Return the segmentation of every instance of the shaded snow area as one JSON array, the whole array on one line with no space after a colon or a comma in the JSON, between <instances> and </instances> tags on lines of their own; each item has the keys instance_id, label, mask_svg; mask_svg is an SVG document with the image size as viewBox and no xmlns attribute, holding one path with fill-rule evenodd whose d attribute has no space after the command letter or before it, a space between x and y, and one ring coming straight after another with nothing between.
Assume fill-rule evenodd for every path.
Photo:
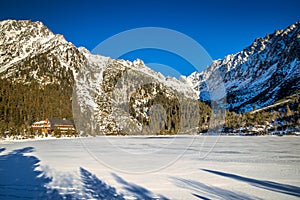
<instances>
[{"instance_id":1,"label":"shaded snow area","mask_svg":"<svg viewBox=\"0 0 300 200\"><path fill-rule=\"evenodd\" d=\"M104 137L98 137L28 141L0 141L0 199L300 199L300 137L273 137L269 136L263 137L252 137L184 136L175 137L165 136Z\"/></svg>"}]
</instances>

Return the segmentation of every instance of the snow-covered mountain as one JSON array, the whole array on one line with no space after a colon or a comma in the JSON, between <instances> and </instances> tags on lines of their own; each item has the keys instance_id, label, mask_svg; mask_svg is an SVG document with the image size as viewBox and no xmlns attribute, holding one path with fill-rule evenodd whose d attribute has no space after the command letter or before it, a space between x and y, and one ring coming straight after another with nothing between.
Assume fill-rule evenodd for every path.
<instances>
[{"instance_id":1,"label":"snow-covered mountain","mask_svg":"<svg viewBox=\"0 0 300 200\"><path fill-rule=\"evenodd\" d=\"M79 121L77 124L78 129L86 132L98 134L98 133L123 134L175 133L179 131L185 131L192 128L191 125L198 128L197 121L191 123L192 119L182 120L180 116L189 115L191 114L181 111L184 103L188 101L194 102L195 109L191 107L190 111L196 113L198 107L196 94L185 80L180 81L174 78L166 78L161 73L155 72L146 66L142 61L138 59L133 62L122 60L116 60L98 55L91 54L87 49L80 47L79 50L87 59L83 67L78 70L75 74L75 89L73 95L73 108L75 120ZM162 112L160 116L150 116L156 104L162 105L162 109L157 108L157 113ZM180 123L190 124L184 130L180 127ZM166 124L160 124L163 119ZM155 120L155 117L160 119Z\"/></svg>"},{"instance_id":2,"label":"snow-covered mountain","mask_svg":"<svg viewBox=\"0 0 300 200\"><path fill-rule=\"evenodd\" d=\"M34 81L43 87L47 87L64 88L60 93L69 93L73 89L73 94L69 95L70 102L58 102L51 107L60 107L64 104L73 104L73 110L62 111L68 113L72 112L78 130L89 134L112 134L121 133L128 134L167 133L177 133L180 128L180 123L185 125L185 130L190 130L191 126L198 127L197 120L193 123L179 116L188 116L192 114L182 112L183 101L193 101L194 104L189 103L189 108L191 112L197 113L197 94L191 89L189 83L184 79L178 80L174 78L164 77L161 73L155 72L146 66L139 58L133 62L121 60L116 60L98 55L93 55L84 47L77 48L72 44L66 41L62 35L53 33L40 22L34 22L27 20L7 20L0 23L0 77L5 80L25 85ZM154 119L162 116L154 116L150 117L156 104L161 104L162 108L156 107L158 114L161 110L165 118L161 119L156 124ZM49 104L55 104L50 101L46 103L43 99L48 99L52 95L40 96L43 92L36 92L41 104L47 108ZM37 118L49 117L50 112L42 112L38 110ZM13 118L14 113L9 113L7 117L8 120ZM64 113L61 113L58 117L65 117ZM27 127L33 121L28 120ZM18 114L18 118L23 118ZM162 119L165 123L161 124ZM196 106L194 109L191 105Z\"/></svg>"},{"instance_id":3,"label":"snow-covered mountain","mask_svg":"<svg viewBox=\"0 0 300 200\"><path fill-rule=\"evenodd\" d=\"M207 125L210 113L207 109L200 111L198 99L206 101L211 100L219 101L227 98L227 107L234 110L241 111L252 110L253 106L261 107L266 106L300 88L300 44L299 21L285 29L255 40L253 44L237 54L227 56L222 60L216 60L202 72L195 72L187 77L182 77L178 80L171 77L164 77L161 73L153 71L138 59L133 62L113 59L99 55L93 55L83 47L77 48L71 43L66 41L62 35L53 33L40 22L34 22L27 20L8 20L0 22L0 78L6 82L0 83L21 100L21 103L13 99L2 99L3 113L4 118L0 120L0 125L4 123L7 130L9 124L28 127L35 120L40 120L47 117L69 117L73 115L78 131L90 134L136 134L171 133L195 131L203 124ZM0 92L7 94L4 87ZM27 106L31 103L35 106Z\"/></svg>"},{"instance_id":4,"label":"snow-covered mountain","mask_svg":"<svg viewBox=\"0 0 300 200\"><path fill-rule=\"evenodd\" d=\"M245 112L253 109L254 105L258 108L269 105L282 98L293 93L295 91L300 88L300 21L283 30L277 30L272 34L268 34L263 38L257 38L250 46L235 54L226 56L223 60L216 60L202 72L194 72L187 78L193 86L194 90L200 93L199 98L204 101L217 100L224 97L227 99L227 108L232 110ZM223 87L226 91L224 92L216 91ZM214 94L219 92L219 95Z\"/></svg>"},{"instance_id":5,"label":"snow-covered mountain","mask_svg":"<svg viewBox=\"0 0 300 200\"><path fill-rule=\"evenodd\" d=\"M0 35L0 73L2 78L7 78L11 77L14 81L26 82L34 79L42 84L59 83L65 79L66 74L72 75L80 66L85 60L85 58L74 45L66 41L62 35L58 34L54 34L45 26L40 22L33 22L29 20L6 20L1 22L0 23Z\"/></svg>"}]
</instances>

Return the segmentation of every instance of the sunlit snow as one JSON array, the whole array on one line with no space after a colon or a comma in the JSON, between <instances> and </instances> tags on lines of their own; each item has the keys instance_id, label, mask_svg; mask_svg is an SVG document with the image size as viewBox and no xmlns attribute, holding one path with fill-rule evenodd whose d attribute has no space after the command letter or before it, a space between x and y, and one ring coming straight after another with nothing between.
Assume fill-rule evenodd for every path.
<instances>
[{"instance_id":1,"label":"sunlit snow","mask_svg":"<svg viewBox=\"0 0 300 200\"><path fill-rule=\"evenodd\" d=\"M299 145L300 137L274 137L270 136L260 137L176 136L138 136L124 137L97 137L65 139L57 139L33 141L0 141L0 199L64 199L68 198L73 199L298 199L300 195L300 150Z\"/></svg>"}]
</instances>

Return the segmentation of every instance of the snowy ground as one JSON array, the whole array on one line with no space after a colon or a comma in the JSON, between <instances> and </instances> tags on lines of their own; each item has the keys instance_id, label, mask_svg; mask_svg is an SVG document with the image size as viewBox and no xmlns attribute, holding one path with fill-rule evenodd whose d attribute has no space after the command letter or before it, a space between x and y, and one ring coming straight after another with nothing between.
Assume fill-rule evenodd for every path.
<instances>
[{"instance_id":1,"label":"snowy ground","mask_svg":"<svg viewBox=\"0 0 300 200\"><path fill-rule=\"evenodd\" d=\"M300 137L225 137L184 136L174 137L136 137L106 137L40 140L36 141L0 141L0 199L300 199Z\"/></svg>"}]
</instances>

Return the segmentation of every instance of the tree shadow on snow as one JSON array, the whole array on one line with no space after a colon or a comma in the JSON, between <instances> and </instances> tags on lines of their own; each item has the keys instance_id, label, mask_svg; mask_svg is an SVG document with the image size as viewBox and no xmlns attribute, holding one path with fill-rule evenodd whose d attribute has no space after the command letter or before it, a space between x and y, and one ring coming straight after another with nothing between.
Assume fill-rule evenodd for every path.
<instances>
[{"instance_id":1,"label":"tree shadow on snow","mask_svg":"<svg viewBox=\"0 0 300 200\"><path fill-rule=\"evenodd\" d=\"M132 183L127 182L127 181L117 175L113 173L112 172L113 177L117 180L116 181L123 185L123 188L128 192L130 196L134 197L135 199L150 200L167 200L169 199L161 195L157 195L153 193L145 188Z\"/></svg>"},{"instance_id":2,"label":"tree shadow on snow","mask_svg":"<svg viewBox=\"0 0 300 200\"><path fill-rule=\"evenodd\" d=\"M221 199L228 200L226 199L238 200L242 199L244 200L248 200L259 199L259 198L251 196L248 195L243 193L237 192L235 192L221 188L213 186L210 186L196 181L179 178L172 178L177 186L181 188L185 188L194 191L192 195L198 198L203 200L216 199ZM199 194L199 193L203 194L203 193L207 195L206 197Z\"/></svg>"},{"instance_id":3,"label":"tree shadow on snow","mask_svg":"<svg viewBox=\"0 0 300 200\"><path fill-rule=\"evenodd\" d=\"M300 197L300 187L295 186L291 185L274 182L263 180L259 180L251 178L241 176L233 174L227 173L211 170L205 169L201 169L204 171L215 174L221 176L226 177L240 181L245 182L253 186L268 190L276 192L290 195Z\"/></svg>"},{"instance_id":4,"label":"tree shadow on snow","mask_svg":"<svg viewBox=\"0 0 300 200\"><path fill-rule=\"evenodd\" d=\"M5 148L0 148L0 153L3 151L5 151Z\"/></svg>"},{"instance_id":5,"label":"tree shadow on snow","mask_svg":"<svg viewBox=\"0 0 300 200\"><path fill-rule=\"evenodd\" d=\"M26 148L15 150L8 154L0 156L0 199L10 200L13 199L53 199L57 200L64 199L92 199L124 200L124 198L116 193L115 189L107 185L94 175L82 168L80 168L81 177L84 189L82 194L59 194L58 190L47 188L46 185L52 181L52 178L46 177L43 172L35 169L39 166L40 160L33 156L25 155L28 153L34 152L34 147L26 147ZM68 184L72 186L72 183L64 183L64 187L68 188ZM63 177L61 177L63 183L67 180ZM5 148L0 148L0 152L5 150Z\"/></svg>"},{"instance_id":6,"label":"tree shadow on snow","mask_svg":"<svg viewBox=\"0 0 300 200\"><path fill-rule=\"evenodd\" d=\"M41 171L35 170L39 165L40 160L33 156L26 156L25 153L30 153L34 151L34 147L26 147L26 148L15 150L8 154L0 156L0 199L62 199L57 190L48 189L45 185L50 182L51 182L51 178L46 177ZM5 149L1 147L0 151L4 151Z\"/></svg>"},{"instance_id":7,"label":"tree shadow on snow","mask_svg":"<svg viewBox=\"0 0 300 200\"><path fill-rule=\"evenodd\" d=\"M52 178L47 177L42 171L36 170L39 166L40 160L37 158L26 154L34 152L34 147L25 147L27 148L18 149L6 154L0 156L0 199L10 200L13 199L53 199L57 200L64 199L94 199L117 200L125 200L123 194L119 194L114 187L110 186L88 171L83 168L80 168L80 174L83 188L76 193L72 192L70 188L68 189L73 193L65 194L60 194L57 189L52 189L46 186L52 181ZM155 195L146 189L136 185L127 182L116 175L113 176L121 183L126 184L125 188L137 199L142 199L146 200L151 199L167 199L161 196L154 198ZM65 188L71 187L72 183L66 182L70 179L66 180L63 175L60 181L63 183ZM0 153L6 150L4 148L0 148Z\"/></svg>"},{"instance_id":8,"label":"tree shadow on snow","mask_svg":"<svg viewBox=\"0 0 300 200\"><path fill-rule=\"evenodd\" d=\"M83 168L80 168L80 173L84 188L84 195L86 199L91 199L89 198L96 199L115 200L124 200L124 198L122 194L118 194L115 188L113 187L108 185L102 181L96 176L92 174L88 171Z\"/></svg>"}]
</instances>

